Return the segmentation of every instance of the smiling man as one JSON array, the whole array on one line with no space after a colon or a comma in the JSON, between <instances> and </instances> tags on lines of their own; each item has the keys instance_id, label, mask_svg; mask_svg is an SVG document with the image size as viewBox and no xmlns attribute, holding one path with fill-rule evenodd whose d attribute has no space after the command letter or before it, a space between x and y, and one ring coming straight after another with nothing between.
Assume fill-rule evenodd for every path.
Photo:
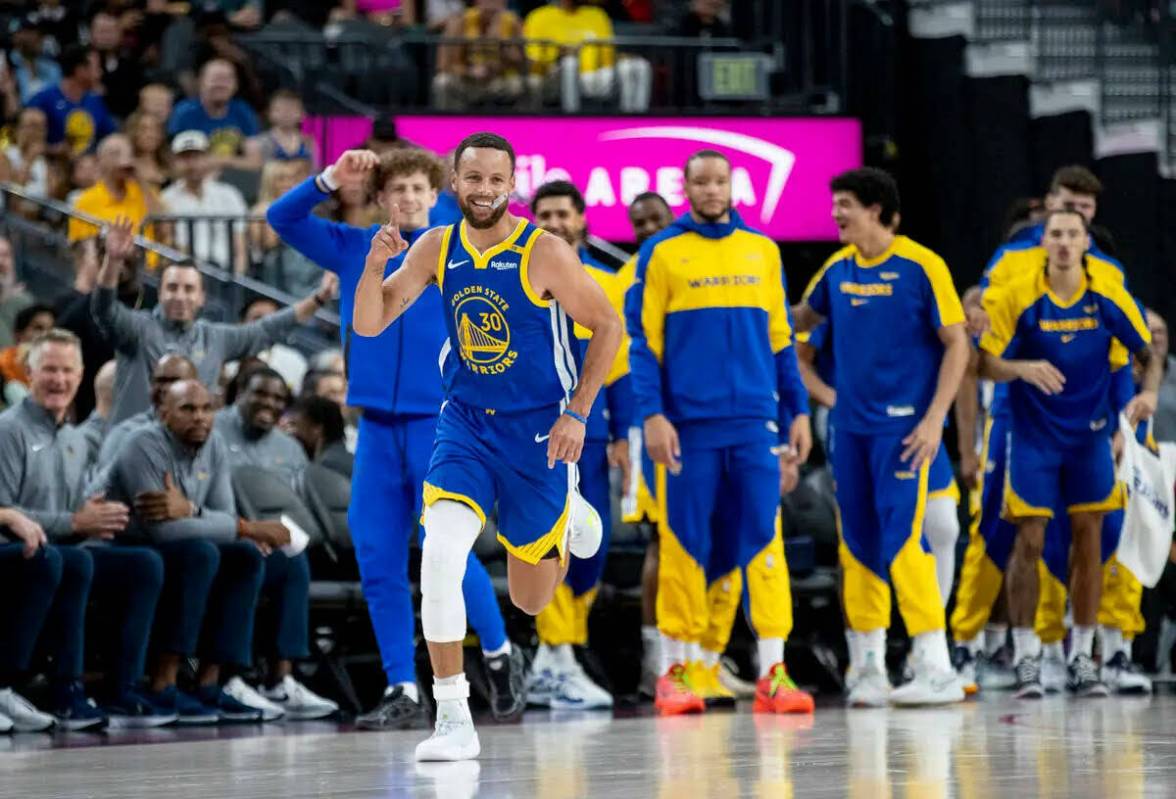
<instances>
[{"instance_id":1,"label":"smiling man","mask_svg":"<svg viewBox=\"0 0 1176 799\"><path fill-rule=\"evenodd\" d=\"M235 404L217 413L215 427L228 446L232 466L251 465L277 473L289 483L307 462L306 454L296 440L276 427L277 423L289 402L289 392L283 377L273 369L263 367L251 372L246 378L243 389Z\"/></svg>"}]
</instances>

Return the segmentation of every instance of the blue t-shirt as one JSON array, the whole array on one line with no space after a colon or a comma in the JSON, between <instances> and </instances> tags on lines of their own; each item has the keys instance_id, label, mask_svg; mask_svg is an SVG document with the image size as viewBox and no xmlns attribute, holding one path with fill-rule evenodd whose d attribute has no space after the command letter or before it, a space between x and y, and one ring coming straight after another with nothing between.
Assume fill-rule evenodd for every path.
<instances>
[{"instance_id":1,"label":"blue t-shirt","mask_svg":"<svg viewBox=\"0 0 1176 799\"><path fill-rule=\"evenodd\" d=\"M233 156L241 151L245 138L259 134L260 128L255 112L245 102L237 98L231 99L224 117L212 117L196 97L180 102L175 108L168 123L168 135L173 136L185 130L200 130L210 138L209 154L220 156Z\"/></svg>"},{"instance_id":2,"label":"blue t-shirt","mask_svg":"<svg viewBox=\"0 0 1176 799\"><path fill-rule=\"evenodd\" d=\"M66 97L57 84L34 95L26 105L41 109L47 117L47 142L51 145L67 142L71 155L78 155L93 150L101 139L118 129L101 96L88 92L78 104Z\"/></svg>"},{"instance_id":3,"label":"blue t-shirt","mask_svg":"<svg viewBox=\"0 0 1176 799\"><path fill-rule=\"evenodd\" d=\"M429 227L436 227L460 223L464 217L454 195L449 190L442 190L438 195L437 202L429 212Z\"/></svg>"}]
</instances>

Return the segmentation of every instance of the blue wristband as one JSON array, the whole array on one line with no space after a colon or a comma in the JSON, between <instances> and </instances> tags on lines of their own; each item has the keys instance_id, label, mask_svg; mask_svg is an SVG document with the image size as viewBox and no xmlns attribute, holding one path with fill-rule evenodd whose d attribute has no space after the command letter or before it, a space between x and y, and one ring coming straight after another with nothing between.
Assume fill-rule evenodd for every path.
<instances>
[{"instance_id":1,"label":"blue wristband","mask_svg":"<svg viewBox=\"0 0 1176 799\"><path fill-rule=\"evenodd\" d=\"M568 416L585 425L586 427L587 421L587 417L580 414L569 409L564 409L563 414Z\"/></svg>"}]
</instances>

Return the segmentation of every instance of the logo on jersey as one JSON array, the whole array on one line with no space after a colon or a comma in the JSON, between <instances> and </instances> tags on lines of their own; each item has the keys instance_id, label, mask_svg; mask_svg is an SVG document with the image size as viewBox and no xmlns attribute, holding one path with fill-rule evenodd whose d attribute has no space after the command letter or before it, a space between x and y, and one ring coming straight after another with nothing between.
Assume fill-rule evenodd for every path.
<instances>
[{"instance_id":1,"label":"logo on jersey","mask_svg":"<svg viewBox=\"0 0 1176 799\"><path fill-rule=\"evenodd\" d=\"M880 277L884 280L896 280L900 278L900 274L896 272L881 272Z\"/></svg>"},{"instance_id":2,"label":"logo on jersey","mask_svg":"<svg viewBox=\"0 0 1176 799\"><path fill-rule=\"evenodd\" d=\"M469 259L465 259L460 261L454 262L451 258L447 263L447 270L452 270L458 268L463 265L469 263Z\"/></svg>"},{"instance_id":3,"label":"logo on jersey","mask_svg":"<svg viewBox=\"0 0 1176 799\"><path fill-rule=\"evenodd\" d=\"M1039 320L1039 327L1044 332L1051 332L1072 333L1080 331L1099 329L1099 320L1094 317L1079 317L1081 318L1061 319L1053 320L1045 319Z\"/></svg>"},{"instance_id":4,"label":"logo on jersey","mask_svg":"<svg viewBox=\"0 0 1176 799\"><path fill-rule=\"evenodd\" d=\"M855 298L851 298L851 307L858 307L864 305L868 303L868 299Z\"/></svg>"},{"instance_id":5,"label":"logo on jersey","mask_svg":"<svg viewBox=\"0 0 1176 799\"><path fill-rule=\"evenodd\" d=\"M1070 333L1072 334L1063 334L1061 337L1061 341L1063 344L1067 344L1071 342L1076 338L1076 334Z\"/></svg>"},{"instance_id":6,"label":"logo on jersey","mask_svg":"<svg viewBox=\"0 0 1176 799\"><path fill-rule=\"evenodd\" d=\"M486 375L502 374L516 362L519 353L510 349L511 336L506 314L510 306L499 293L481 286L468 286L456 293L451 301L454 309L454 323L459 351L463 364L473 372Z\"/></svg>"},{"instance_id":7,"label":"logo on jersey","mask_svg":"<svg viewBox=\"0 0 1176 799\"><path fill-rule=\"evenodd\" d=\"M886 283L877 284L873 283L857 283L846 281L839 283L839 289L841 293L864 297L889 296L893 296L893 285Z\"/></svg>"},{"instance_id":8,"label":"logo on jersey","mask_svg":"<svg viewBox=\"0 0 1176 799\"><path fill-rule=\"evenodd\" d=\"M1083 312L1092 314L1098 312L1098 307L1097 303L1093 304L1083 305Z\"/></svg>"},{"instance_id":9,"label":"logo on jersey","mask_svg":"<svg viewBox=\"0 0 1176 799\"><path fill-rule=\"evenodd\" d=\"M498 271L515 270L519 268L518 262L514 261L492 260L489 264L490 268Z\"/></svg>"}]
</instances>

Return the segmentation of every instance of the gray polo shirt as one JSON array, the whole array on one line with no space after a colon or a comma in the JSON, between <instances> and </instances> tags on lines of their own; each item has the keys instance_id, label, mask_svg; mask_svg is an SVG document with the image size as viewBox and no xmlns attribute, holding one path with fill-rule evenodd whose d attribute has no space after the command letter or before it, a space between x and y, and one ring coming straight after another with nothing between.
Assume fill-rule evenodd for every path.
<instances>
[{"instance_id":1,"label":"gray polo shirt","mask_svg":"<svg viewBox=\"0 0 1176 799\"><path fill-rule=\"evenodd\" d=\"M133 509L135 497L142 492L163 490L165 473L171 473L174 483L198 509L197 516L159 523L145 524L133 511L128 533L159 542L203 538L218 542L230 542L237 539L237 513L231 485L231 467L224 444L215 431L198 451L183 445L161 422L153 422L130 434L110 471L107 482L108 498L126 503Z\"/></svg>"},{"instance_id":2,"label":"gray polo shirt","mask_svg":"<svg viewBox=\"0 0 1176 799\"><path fill-rule=\"evenodd\" d=\"M200 381L207 386L215 386L223 363L253 355L285 337L297 324L294 307L289 308L248 325L215 323L200 319L188 324L168 321L163 318L161 305L151 311L130 309L118 302L115 289L98 288L94 291L91 300L91 312L97 324L106 334L115 348L118 373L114 403L110 421L112 425L150 408L150 374L158 360L167 353L179 353L190 359L196 367Z\"/></svg>"},{"instance_id":3,"label":"gray polo shirt","mask_svg":"<svg viewBox=\"0 0 1176 799\"><path fill-rule=\"evenodd\" d=\"M108 421L99 415L96 409L90 415L78 428L85 438L89 447L89 459L91 464L96 462L105 436L109 427Z\"/></svg>"},{"instance_id":4,"label":"gray polo shirt","mask_svg":"<svg viewBox=\"0 0 1176 799\"><path fill-rule=\"evenodd\" d=\"M58 426L53 417L29 396L0 415L0 507L14 507L41 525L47 535L56 539L72 535L72 514L84 504L84 490L89 460L89 445L82 431L69 424Z\"/></svg>"},{"instance_id":5,"label":"gray polo shirt","mask_svg":"<svg viewBox=\"0 0 1176 799\"><path fill-rule=\"evenodd\" d=\"M248 436L238 405L234 405L223 409L215 415L215 428L226 444L232 466L251 465L277 473L291 485L308 461L302 446L293 437L275 428L260 436Z\"/></svg>"},{"instance_id":6,"label":"gray polo shirt","mask_svg":"<svg viewBox=\"0 0 1176 799\"><path fill-rule=\"evenodd\" d=\"M1176 441L1176 356L1168 355L1166 363L1164 376L1158 394L1158 404L1154 419L1153 436L1158 441Z\"/></svg>"},{"instance_id":7,"label":"gray polo shirt","mask_svg":"<svg viewBox=\"0 0 1176 799\"><path fill-rule=\"evenodd\" d=\"M131 434L144 427L153 423L157 419L155 409L151 408L121 421L109 428L99 450L97 457L97 465L104 468L112 465Z\"/></svg>"}]
</instances>

